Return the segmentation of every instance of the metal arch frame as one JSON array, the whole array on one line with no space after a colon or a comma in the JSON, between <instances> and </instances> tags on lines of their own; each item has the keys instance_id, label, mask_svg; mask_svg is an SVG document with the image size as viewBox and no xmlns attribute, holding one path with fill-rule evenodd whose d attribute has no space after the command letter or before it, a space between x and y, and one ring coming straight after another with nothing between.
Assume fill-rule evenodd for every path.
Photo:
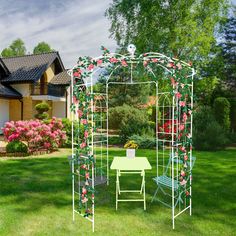
<instances>
[{"instance_id":1,"label":"metal arch frame","mask_svg":"<svg viewBox=\"0 0 236 236\"><path fill-rule=\"evenodd\" d=\"M122 59L130 59L125 61L130 64L131 72L131 80L129 83L125 82L111 82L109 81L114 72L120 65L114 67L111 73L110 73L106 82L106 98L107 118L106 116L107 124L106 151L107 159L107 186L109 183L109 151L108 147L109 143L108 138L108 126L109 128L108 113L109 108L108 99L108 92L109 84L141 84L143 83L150 84L154 83L156 86L156 130L157 132L158 116L158 105L159 99L158 82L153 80L149 81L141 82L134 82L132 74L133 64L139 63L141 58L143 62L148 59L157 58L166 59L170 62L176 61L180 62L182 66L190 67L186 62L172 58L160 53L150 52L139 56L135 58L131 55L128 56L116 53L110 53L107 55L100 56L92 59L95 60L106 58L111 58L116 56ZM175 215L175 211L174 182L174 167L173 158L171 164L172 168L172 224L174 230L175 224L175 218L188 209L190 209L190 215L192 215L192 200L191 198L189 206ZM105 68L112 63L108 62L103 64L101 67L97 67L90 76L90 81L86 80L81 86L90 87L90 93L93 94L93 75L101 68ZM72 197L73 219L74 222L75 218L75 212L79 213L75 209L75 190L74 186L75 182L75 178L72 174ZM74 144L74 124L73 122L77 114L72 114L72 157L73 159L75 149ZM71 95L71 103L73 103L73 84L74 80L73 75L73 69L77 67L77 63L69 72L71 76L71 82L72 88ZM193 95L193 79L195 71L192 67L191 71L191 75L186 76L191 78L191 84L188 85L191 87L191 94ZM158 175L158 163L159 159L158 154L158 135L156 131L156 148L157 170L157 177ZM175 96L172 96L172 124L174 124L174 105L176 102ZM92 219L88 218L87 219L92 222L92 226L93 232L95 227L94 208L95 205L93 200L93 214ZM175 73L172 73L166 66L156 63L156 67L157 65L175 77ZM93 114L94 110L94 103L92 98L91 106L92 114L92 124L94 118ZM190 195L192 195L192 173L190 173ZM156 77L154 73L151 68L147 65L147 72L152 74L155 78ZM94 152L93 141L94 139L92 131L91 141L92 145L91 149L92 155ZM171 143L174 144L174 125L172 125L172 134ZM94 165L92 168L92 186L94 189ZM190 149L190 169L192 166L192 149ZM171 152L173 157L175 149L172 144ZM75 170L74 162L72 160L72 172L76 171ZM191 128L190 132L192 137L192 113L191 116ZM191 108L193 108L193 97L191 95Z\"/></svg>"}]
</instances>

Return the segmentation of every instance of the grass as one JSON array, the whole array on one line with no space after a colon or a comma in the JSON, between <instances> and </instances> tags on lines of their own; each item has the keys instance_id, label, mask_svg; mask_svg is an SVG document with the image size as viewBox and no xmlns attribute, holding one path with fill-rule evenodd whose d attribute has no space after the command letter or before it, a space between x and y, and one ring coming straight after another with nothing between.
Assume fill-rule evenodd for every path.
<instances>
[{"instance_id":1,"label":"grass","mask_svg":"<svg viewBox=\"0 0 236 236\"><path fill-rule=\"evenodd\" d=\"M0 158L0 234L5 236L12 235L51 235L104 235L122 235L182 235L235 235L236 229L236 203L235 199L236 193L236 149L217 152L193 152L197 158L193 172L193 213L191 217L186 213L177 218L175 231L171 227L171 210L162 206L156 202L150 205L150 200L155 188L154 184L151 179L155 174L155 169L146 173L147 211L143 212L142 203L120 203L118 211L115 211L115 173L111 170L111 182L109 186L100 186L97 190L95 220L95 234L92 233L90 223L78 215L74 223L72 222L71 199L71 178L67 156L71 151L63 149L58 152L38 157L7 158ZM138 150L137 155L148 157L153 167L155 166L155 150ZM111 157L117 155L124 155L124 151L118 148L109 150ZM126 184L131 185L131 181Z\"/></svg>"}]
</instances>

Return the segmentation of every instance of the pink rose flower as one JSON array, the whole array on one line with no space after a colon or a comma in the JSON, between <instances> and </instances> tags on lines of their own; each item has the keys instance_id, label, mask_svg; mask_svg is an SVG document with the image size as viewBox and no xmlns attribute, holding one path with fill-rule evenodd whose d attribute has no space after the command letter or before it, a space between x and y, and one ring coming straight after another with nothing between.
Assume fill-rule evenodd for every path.
<instances>
[{"instance_id":1,"label":"pink rose flower","mask_svg":"<svg viewBox=\"0 0 236 236\"><path fill-rule=\"evenodd\" d=\"M80 145L81 150L82 149L86 147L86 143L84 142L83 141Z\"/></svg>"},{"instance_id":2,"label":"pink rose flower","mask_svg":"<svg viewBox=\"0 0 236 236\"><path fill-rule=\"evenodd\" d=\"M77 98L74 96L73 97L73 103L77 104L78 102Z\"/></svg>"},{"instance_id":3,"label":"pink rose flower","mask_svg":"<svg viewBox=\"0 0 236 236\"><path fill-rule=\"evenodd\" d=\"M85 197L82 199L82 203L86 203L88 200L89 199Z\"/></svg>"},{"instance_id":4,"label":"pink rose flower","mask_svg":"<svg viewBox=\"0 0 236 236\"><path fill-rule=\"evenodd\" d=\"M180 92L177 92L176 95L176 96L179 100L182 96Z\"/></svg>"},{"instance_id":5,"label":"pink rose flower","mask_svg":"<svg viewBox=\"0 0 236 236\"><path fill-rule=\"evenodd\" d=\"M152 61L152 62L157 63L158 61L158 59L157 58L153 58Z\"/></svg>"},{"instance_id":6,"label":"pink rose flower","mask_svg":"<svg viewBox=\"0 0 236 236\"><path fill-rule=\"evenodd\" d=\"M85 119L81 119L81 123L85 125L86 123L87 125L87 120Z\"/></svg>"},{"instance_id":7,"label":"pink rose flower","mask_svg":"<svg viewBox=\"0 0 236 236\"><path fill-rule=\"evenodd\" d=\"M88 179L90 175L89 176L89 172L86 172L85 177L87 179Z\"/></svg>"},{"instance_id":8,"label":"pink rose flower","mask_svg":"<svg viewBox=\"0 0 236 236\"><path fill-rule=\"evenodd\" d=\"M82 194L87 194L87 189L83 187L82 190Z\"/></svg>"},{"instance_id":9,"label":"pink rose flower","mask_svg":"<svg viewBox=\"0 0 236 236\"><path fill-rule=\"evenodd\" d=\"M184 171L182 169L181 172L181 176L185 177L184 176L186 175Z\"/></svg>"},{"instance_id":10,"label":"pink rose flower","mask_svg":"<svg viewBox=\"0 0 236 236\"><path fill-rule=\"evenodd\" d=\"M175 67L174 63L173 62L169 62L167 65L167 67L172 68L170 67Z\"/></svg>"},{"instance_id":11,"label":"pink rose flower","mask_svg":"<svg viewBox=\"0 0 236 236\"><path fill-rule=\"evenodd\" d=\"M172 76L171 81L172 86L176 86L176 82Z\"/></svg>"},{"instance_id":12,"label":"pink rose flower","mask_svg":"<svg viewBox=\"0 0 236 236\"><path fill-rule=\"evenodd\" d=\"M98 58L97 63L98 66L102 64L103 62L100 58L99 60Z\"/></svg>"},{"instance_id":13,"label":"pink rose flower","mask_svg":"<svg viewBox=\"0 0 236 236\"><path fill-rule=\"evenodd\" d=\"M176 65L179 70L183 69L182 68L182 65L178 62Z\"/></svg>"},{"instance_id":14,"label":"pink rose flower","mask_svg":"<svg viewBox=\"0 0 236 236\"><path fill-rule=\"evenodd\" d=\"M148 61L144 61L143 64L144 68L145 67L148 65Z\"/></svg>"},{"instance_id":15,"label":"pink rose flower","mask_svg":"<svg viewBox=\"0 0 236 236\"><path fill-rule=\"evenodd\" d=\"M84 163L81 167L82 169L86 169L86 165Z\"/></svg>"},{"instance_id":16,"label":"pink rose flower","mask_svg":"<svg viewBox=\"0 0 236 236\"><path fill-rule=\"evenodd\" d=\"M182 108L183 107L186 105L186 102L184 101L180 101L179 104Z\"/></svg>"},{"instance_id":17,"label":"pink rose flower","mask_svg":"<svg viewBox=\"0 0 236 236\"><path fill-rule=\"evenodd\" d=\"M180 124L179 129L180 131L184 130L185 127L184 124Z\"/></svg>"},{"instance_id":18,"label":"pink rose flower","mask_svg":"<svg viewBox=\"0 0 236 236\"><path fill-rule=\"evenodd\" d=\"M184 178L180 183L181 186L186 185L187 182Z\"/></svg>"},{"instance_id":19,"label":"pink rose flower","mask_svg":"<svg viewBox=\"0 0 236 236\"><path fill-rule=\"evenodd\" d=\"M127 62L124 60L121 61L122 66L126 67L127 66L128 66Z\"/></svg>"},{"instance_id":20,"label":"pink rose flower","mask_svg":"<svg viewBox=\"0 0 236 236\"><path fill-rule=\"evenodd\" d=\"M92 64L90 64L87 69L90 71L94 69L94 65Z\"/></svg>"},{"instance_id":21,"label":"pink rose flower","mask_svg":"<svg viewBox=\"0 0 236 236\"><path fill-rule=\"evenodd\" d=\"M188 156L186 155L184 155L184 160L187 161L188 160Z\"/></svg>"},{"instance_id":22,"label":"pink rose flower","mask_svg":"<svg viewBox=\"0 0 236 236\"><path fill-rule=\"evenodd\" d=\"M77 72L74 72L73 75L75 77L80 77L81 74Z\"/></svg>"},{"instance_id":23,"label":"pink rose flower","mask_svg":"<svg viewBox=\"0 0 236 236\"><path fill-rule=\"evenodd\" d=\"M83 111L79 110L77 111L78 113L79 118L81 118L83 115Z\"/></svg>"},{"instance_id":24,"label":"pink rose flower","mask_svg":"<svg viewBox=\"0 0 236 236\"><path fill-rule=\"evenodd\" d=\"M117 63L118 61L118 59L116 58L110 58L110 62L113 63ZM122 63L122 65L123 65L123 64Z\"/></svg>"},{"instance_id":25,"label":"pink rose flower","mask_svg":"<svg viewBox=\"0 0 236 236\"><path fill-rule=\"evenodd\" d=\"M183 116L183 122L186 122L187 118L188 118L186 113L184 111Z\"/></svg>"},{"instance_id":26,"label":"pink rose flower","mask_svg":"<svg viewBox=\"0 0 236 236\"><path fill-rule=\"evenodd\" d=\"M89 133L88 133L87 129L84 133L84 137L87 138L88 138Z\"/></svg>"}]
</instances>

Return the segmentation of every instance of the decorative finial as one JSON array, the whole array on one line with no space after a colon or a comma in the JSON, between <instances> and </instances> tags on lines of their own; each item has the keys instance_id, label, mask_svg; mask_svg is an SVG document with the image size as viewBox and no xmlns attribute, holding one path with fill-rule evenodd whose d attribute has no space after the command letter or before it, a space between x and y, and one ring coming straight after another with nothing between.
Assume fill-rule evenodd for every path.
<instances>
[{"instance_id":1,"label":"decorative finial","mask_svg":"<svg viewBox=\"0 0 236 236\"><path fill-rule=\"evenodd\" d=\"M128 51L132 57L133 57L136 50L136 46L133 44L129 44L127 48Z\"/></svg>"}]
</instances>

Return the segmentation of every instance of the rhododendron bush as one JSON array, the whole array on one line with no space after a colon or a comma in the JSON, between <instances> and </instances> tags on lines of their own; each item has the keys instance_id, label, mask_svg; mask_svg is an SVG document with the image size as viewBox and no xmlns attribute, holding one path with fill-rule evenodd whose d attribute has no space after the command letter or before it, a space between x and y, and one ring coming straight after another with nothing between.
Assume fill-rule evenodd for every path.
<instances>
[{"instance_id":1,"label":"rhododendron bush","mask_svg":"<svg viewBox=\"0 0 236 236\"><path fill-rule=\"evenodd\" d=\"M62 131L63 127L62 121L53 117L48 124L44 122L39 120L19 121L14 121L6 122L4 128L2 129L5 138L8 142L17 141L22 141L28 144L29 151L44 149L50 150L55 149L61 146L66 139L66 135L64 131Z\"/></svg>"}]
</instances>

